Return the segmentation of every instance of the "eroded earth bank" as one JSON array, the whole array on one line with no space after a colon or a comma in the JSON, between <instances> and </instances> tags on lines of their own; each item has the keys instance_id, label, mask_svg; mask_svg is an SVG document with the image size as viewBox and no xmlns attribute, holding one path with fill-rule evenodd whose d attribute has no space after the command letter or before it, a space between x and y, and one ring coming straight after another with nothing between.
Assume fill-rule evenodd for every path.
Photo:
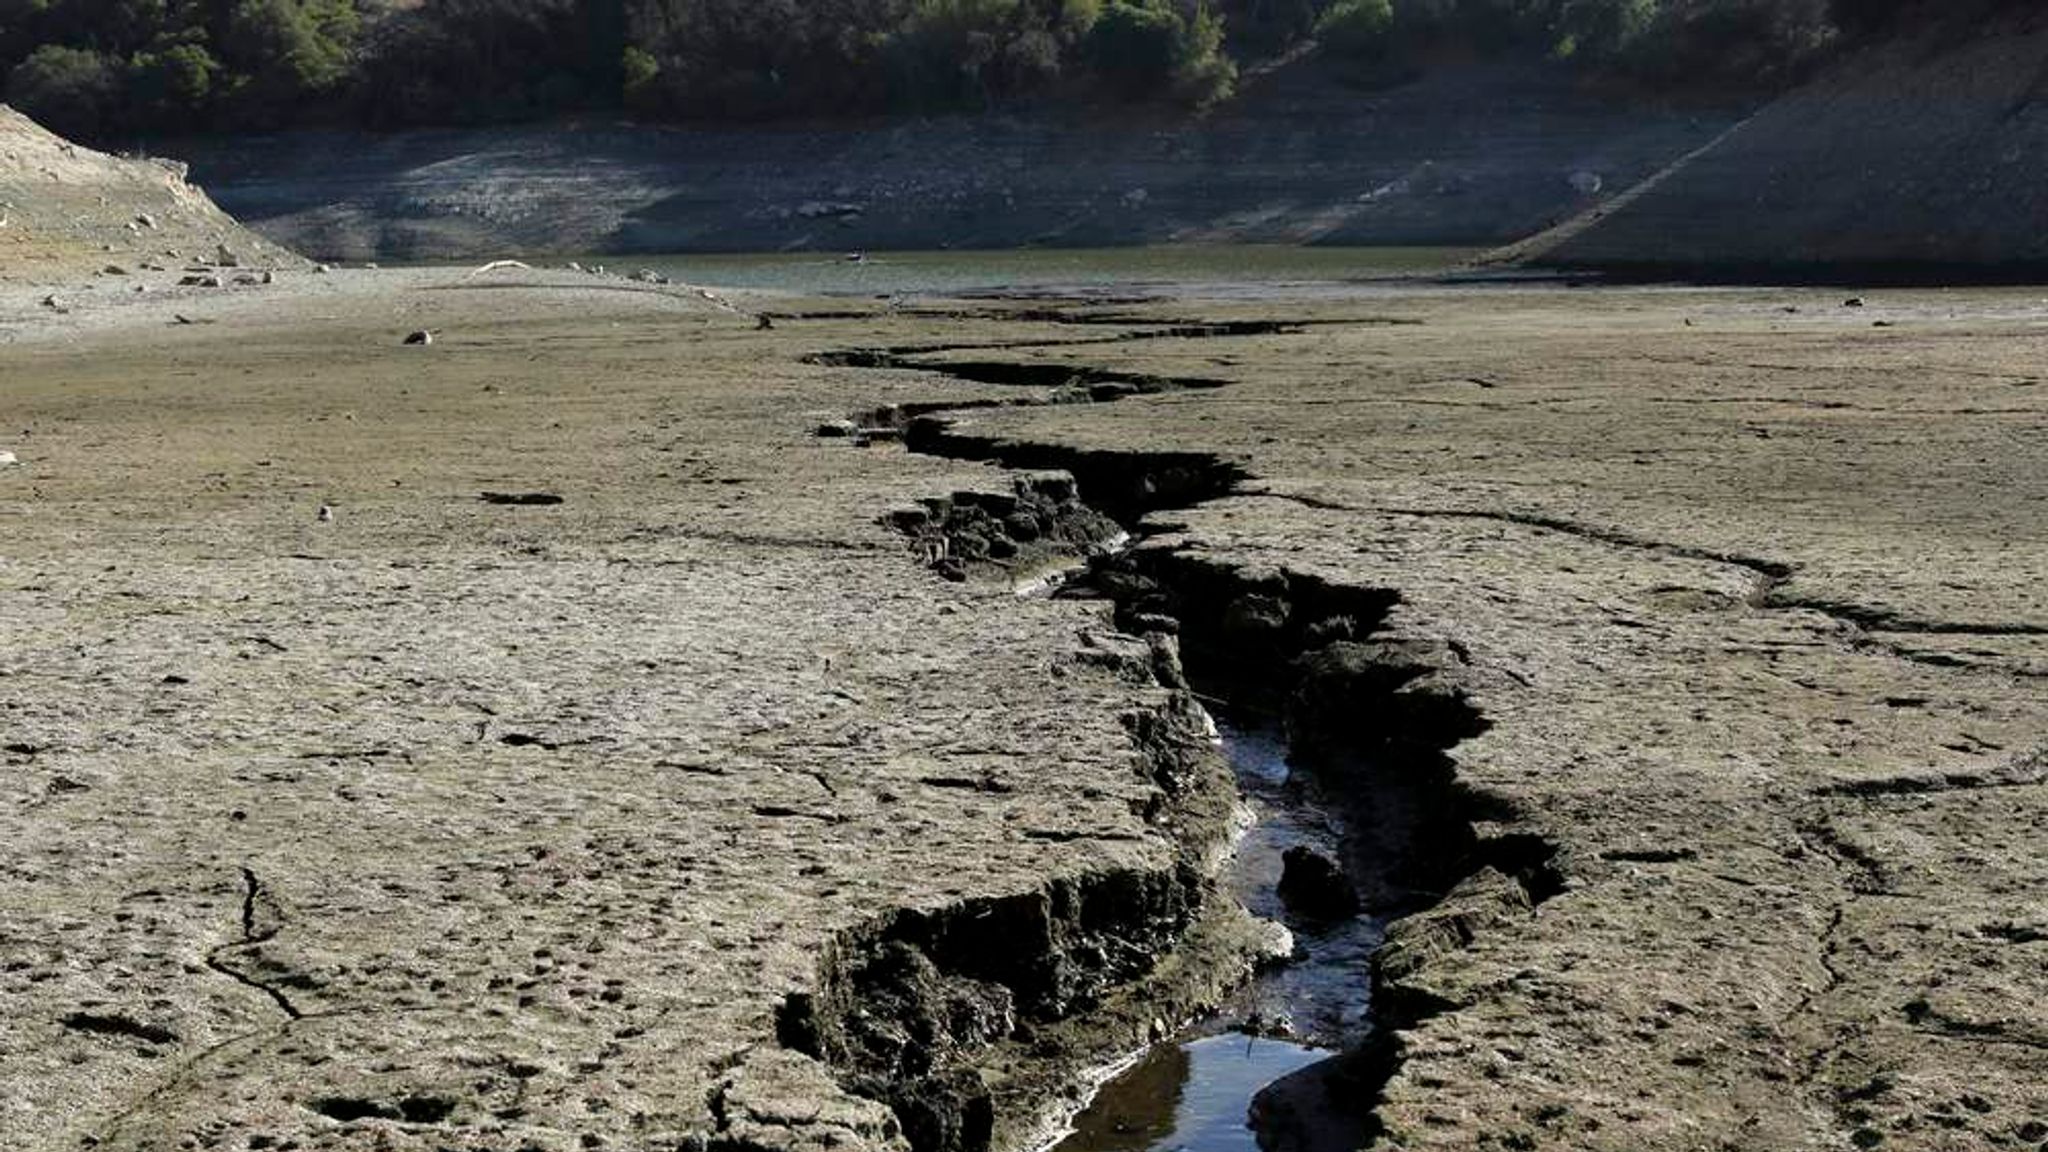
<instances>
[{"instance_id":1,"label":"eroded earth bank","mask_svg":"<svg viewBox=\"0 0 2048 1152\"><path fill-rule=\"evenodd\" d=\"M1386 1147L2022 1148L2048 1140L2048 869L2040 853L2048 810L2048 428L2041 301L2022 292L1901 293L1847 309L1837 293L1404 287L1303 303L714 303L685 290L519 271L355 273L58 316L10 302L4 417L0 790L0 1144L13 1148L1024 1148L1044 1132L1084 1069L1166 1031L1241 980L1260 933L1215 887L1235 802L1182 670L1234 671L1412 845L1383 877L1405 909L1376 968L1381 1039L1366 1057L1374 1137ZM1102 598L1012 594L1056 553L1099 547L1128 529L1136 547L1096 566Z\"/></svg>"}]
</instances>

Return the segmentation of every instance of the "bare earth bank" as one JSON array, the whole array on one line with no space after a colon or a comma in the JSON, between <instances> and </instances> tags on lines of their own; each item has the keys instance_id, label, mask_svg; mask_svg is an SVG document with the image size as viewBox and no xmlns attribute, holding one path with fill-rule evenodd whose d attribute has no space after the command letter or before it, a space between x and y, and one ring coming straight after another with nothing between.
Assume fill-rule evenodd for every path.
<instances>
[{"instance_id":1,"label":"bare earth bank","mask_svg":"<svg viewBox=\"0 0 2048 1152\"><path fill-rule=\"evenodd\" d=\"M1023 1146L1078 1067L1201 1004L1243 969L1248 927L1211 889L1230 803L1178 680L1180 655L1271 669L1300 735L1365 750L1361 794L1414 786L1440 839L1379 969L1388 1058L1376 1116L1390 1147L2020 1148L2048 1136L2048 920L2039 847L2048 810L2048 532L2040 302L2022 293L1903 293L1855 310L1804 292L1417 288L1314 303L865 307L746 301L734 312L682 291L532 274L356 273L254 292L42 318L22 304L0 355L5 614L0 886L0 1142L10 1147L923 1147ZM1005 550L1089 523L1051 476L1019 490L1000 464L1067 468L1088 500L1149 530L1122 578L1125 602L1016 597L1000 582ZM812 434L839 415L933 401L1005 405L907 423L907 448ZM940 552L977 578L950 584L926 566ZM962 504L1001 511L1001 530L952 516Z\"/></svg>"}]
</instances>

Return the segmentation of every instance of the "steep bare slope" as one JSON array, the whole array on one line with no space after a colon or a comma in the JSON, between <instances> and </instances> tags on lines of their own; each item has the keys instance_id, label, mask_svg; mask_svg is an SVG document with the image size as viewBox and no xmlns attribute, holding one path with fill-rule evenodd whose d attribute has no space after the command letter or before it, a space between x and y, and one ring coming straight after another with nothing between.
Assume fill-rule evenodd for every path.
<instances>
[{"instance_id":1,"label":"steep bare slope","mask_svg":"<svg viewBox=\"0 0 2048 1152\"><path fill-rule=\"evenodd\" d=\"M287 252L243 229L185 177L185 166L172 161L123 159L66 142L13 109L0 104L0 281L62 281L113 265L214 256L222 244L241 256L273 263L296 259Z\"/></svg>"},{"instance_id":2,"label":"steep bare slope","mask_svg":"<svg viewBox=\"0 0 2048 1152\"><path fill-rule=\"evenodd\" d=\"M2035 280L2048 273L2048 236L2038 227L2048 208L2041 163L2048 152L2048 17L2017 11L1993 20L1950 24L1850 56L1813 83L1779 100L1720 141L1658 177L1656 185L1521 252L1538 265L1625 273L1734 279L1903 280Z\"/></svg>"},{"instance_id":3,"label":"steep bare slope","mask_svg":"<svg viewBox=\"0 0 2048 1152\"><path fill-rule=\"evenodd\" d=\"M200 179L241 219L304 252L331 258L458 258L531 253L987 248L1189 242L1459 245L1503 244L1580 210L1594 187L1626 188L1733 123L1739 109L1679 111L1619 105L1580 88L1568 73L1540 67L1450 66L1412 84L1370 94L1345 86L1311 61L1250 81L1243 97L1207 116L1099 112L1078 121L1037 113L742 128L556 124L387 134L311 132L179 143Z\"/></svg>"}]
</instances>

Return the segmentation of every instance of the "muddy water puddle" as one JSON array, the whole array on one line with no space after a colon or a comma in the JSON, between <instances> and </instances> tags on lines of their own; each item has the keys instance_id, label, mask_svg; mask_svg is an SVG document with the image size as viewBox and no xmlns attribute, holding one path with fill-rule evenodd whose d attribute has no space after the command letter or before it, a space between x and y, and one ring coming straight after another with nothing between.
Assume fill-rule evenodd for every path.
<instances>
[{"instance_id":1,"label":"muddy water puddle","mask_svg":"<svg viewBox=\"0 0 2048 1152\"><path fill-rule=\"evenodd\" d=\"M1074 1124L1074 1131L1055 1147L1055 1152L1151 1152L1156 1149L1192 1152L1257 1152L1258 1142L1246 1119L1251 1100L1267 1085L1330 1057L1330 1052L1285 1041L1224 1033L1180 1043L1158 1045L1105 1084Z\"/></svg>"},{"instance_id":2,"label":"muddy water puddle","mask_svg":"<svg viewBox=\"0 0 2048 1152\"><path fill-rule=\"evenodd\" d=\"M1369 1033L1370 956L1383 940L1383 922L1368 914L1321 921L1290 912L1278 894L1285 851L1300 846L1341 861L1347 848L1344 822L1311 777L1291 770L1283 738L1273 729L1219 723L1219 731L1253 821L1238 843L1229 878L1236 896L1254 915L1286 924L1295 938L1294 960L1261 973L1228 1006L1175 1038L1154 1046L1106 1081L1052 1152L1256 1152L1262 1145L1250 1119L1254 1111L1288 1118L1284 1126L1295 1130L1305 1121L1325 1131L1290 1131L1278 1143L1290 1146L1344 1146L1344 1111L1335 1102L1300 1098L1340 1082L1341 1049L1354 1046ZM1261 1094L1283 1081L1285 1102L1260 1101Z\"/></svg>"}]
</instances>

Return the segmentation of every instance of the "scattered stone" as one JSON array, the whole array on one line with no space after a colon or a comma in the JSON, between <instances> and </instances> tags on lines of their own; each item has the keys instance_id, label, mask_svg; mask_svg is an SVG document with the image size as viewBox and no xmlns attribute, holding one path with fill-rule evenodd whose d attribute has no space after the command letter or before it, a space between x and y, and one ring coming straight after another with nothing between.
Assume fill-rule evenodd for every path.
<instances>
[{"instance_id":1,"label":"scattered stone","mask_svg":"<svg viewBox=\"0 0 2048 1152\"><path fill-rule=\"evenodd\" d=\"M8 451L0 451L0 467L10 467L19 465L19 460L15 453Z\"/></svg>"},{"instance_id":2,"label":"scattered stone","mask_svg":"<svg viewBox=\"0 0 2048 1152\"><path fill-rule=\"evenodd\" d=\"M841 419L822 422L815 430L817 436L825 438L842 438L854 436L858 429L853 420Z\"/></svg>"},{"instance_id":3,"label":"scattered stone","mask_svg":"<svg viewBox=\"0 0 2048 1152\"><path fill-rule=\"evenodd\" d=\"M214 262L218 267L231 268L241 267L242 262L240 255L225 245L219 245L215 255Z\"/></svg>"},{"instance_id":4,"label":"scattered stone","mask_svg":"<svg viewBox=\"0 0 2048 1152\"><path fill-rule=\"evenodd\" d=\"M135 217L133 222L141 227L154 230L160 226L152 214L144 212L139 214Z\"/></svg>"},{"instance_id":5,"label":"scattered stone","mask_svg":"<svg viewBox=\"0 0 2048 1152\"><path fill-rule=\"evenodd\" d=\"M116 264L108 264L101 269L102 274L112 276L125 276L129 275L129 271L120 265Z\"/></svg>"},{"instance_id":6,"label":"scattered stone","mask_svg":"<svg viewBox=\"0 0 2048 1152\"><path fill-rule=\"evenodd\" d=\"M318 508L316 515L316 521L323 523L332 523L335 518L334 510L330 504L322 503Z\"/></svg>"},{"instance_id":7,"label":"scattered stone","mask_svg":"<svg viewBox=\"0 0 2048 1152\"><path fill-rule=\"evenodd\" d=\"M1843 306L1847 308L1861 308L1866 306L1866 301L1862 296L1848 298L1843 302Z\"/></svg>"},{"instance_id":8,"label":"scattered stone","mask_svg":"<svg viewBox=\"0 0 2048 1152\"><path fill-rule=\"evenodd\" d=\"M322 263L316 265L313 269L313 273L323 275L330 274L333 270L331 265Z\"/></svg>"},{"instance_id":9,"label":"scattered stone","mask_svg":"<svg viewBox=\"0 0 2048 1152\"><path fill-rule=\"evenodd\" d=\"M69 308L56 294L45 295L41 302L41 306L60 312L68 312Z\"/></svg>"},{"instance_id":10,"label":"scattered stone","mask_svg":"<svg viewBox=\"0 0 2048 1152\"><path fill-rule=\"evenodd\" d=\"M1293 911L1309 918L1323 920L1339 919L1356 914L1361 906L1355 887L1336 862L1305 845L1286 849L1283 855L1283 874L1276 890L1282 901Z\"/></svg>"},{"instance_id":11,"label":"scattered stone","mask_svg":"<svg viewBox=\"0 0 2048 1152\"><path fill-rule=\"evenodd\" d=\"M208 275L188 275L181 278L178 286L209 288L219 288L224 285L219 276L207 274Z\"/></svg>"},{"instance_id":12,"label":"scattered stone","mask_svg":"<svg viewBox=\"0 0 2048 1152\"><path fill-rule=\"evenodd\" d=\"M417 330L407 335L403 340L403 344L409 346L428 346L434 344L434 333L429 330Z\"/></svg>"}]
</instances>

